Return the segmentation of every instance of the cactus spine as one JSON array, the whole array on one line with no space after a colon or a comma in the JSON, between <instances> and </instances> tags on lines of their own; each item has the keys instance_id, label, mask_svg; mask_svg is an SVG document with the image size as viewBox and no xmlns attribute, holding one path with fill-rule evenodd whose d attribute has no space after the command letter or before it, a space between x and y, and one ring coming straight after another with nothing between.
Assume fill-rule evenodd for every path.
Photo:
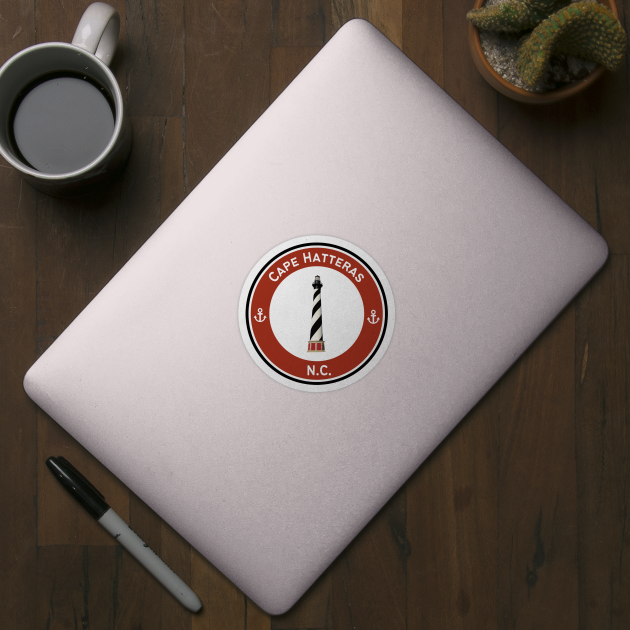
<instances>
[{"instance_id":1,"label":"cactus spine","mask_svg":"<svg viewBox=\"0 0 630 630\"><path fill-rule=\"evenodd\" d=\"M598 63L610 70L616 69L622 61L626 46L626 34L614 14L607 8L595 2L583 1L570 4L541 22L532 32L520 47L517 59L517 68L523 79L528 85L533 85L542 79L547 69L550 58L555 53L564 53Z\"/></svg>"},{"instance_id":2,"label":"cactus spine","mask_svg":"<svg viewBox=\"0 0 630 630\"><path fill-rule=\"evenodd\" d=\"M507 0L506 2L469 11L466 17L479 29L498 32L515 33L534 28L549 15L566 4L568 0Z\"/></svg>"}]
</instances>

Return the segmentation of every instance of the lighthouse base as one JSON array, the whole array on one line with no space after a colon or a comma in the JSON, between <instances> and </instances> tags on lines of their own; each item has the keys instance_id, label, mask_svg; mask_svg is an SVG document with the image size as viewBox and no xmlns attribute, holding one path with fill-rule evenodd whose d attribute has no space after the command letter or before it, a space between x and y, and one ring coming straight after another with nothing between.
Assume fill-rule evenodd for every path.
<instances>
[{"instance_id":1,"label":"lighthouse base","mask_svg":"<svg viewBox=\"0 0 630 630\"><path fill-rule=\"evenodd\" d=\"M309 341L308 344L308 352L324 352L325 350L324 343L323 339L322 341L312 342L314 341Z\"/></svg>"}]
</instances>

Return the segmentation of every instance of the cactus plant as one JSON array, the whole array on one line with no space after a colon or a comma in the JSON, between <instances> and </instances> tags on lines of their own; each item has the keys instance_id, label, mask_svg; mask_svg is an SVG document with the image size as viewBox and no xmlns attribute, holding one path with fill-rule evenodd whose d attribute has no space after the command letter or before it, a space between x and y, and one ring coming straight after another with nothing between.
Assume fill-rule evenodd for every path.
<instances>
[{"instance_id":1,"label":"cactus plant","mask_svg":"<svg viewBox=\"0 0 630 630\"><path fill-rule=\"evenodd\" d=\"M512 33L519 32L533 28L559 8L567 4L568 0L508 0L499 4L471 10L466 14L469 21L480 29L491 31Z\"/></svg>"},{"instance_id":2,"label":"cactus plant","mask_svg":"<svg viewBox=\"0 0 630 630\"><path fill-rule=\"evenodd\" d=\"M623 29L614 14L607 8L595 2L586 0L568 5L541 22L524 41L519 50L517 61L517 68L523 79L528 85L534 85L543 77L548 67L549 60L554 53L565 53L598 63L610 70L617 68L624 56L627 38Z\"/></svg>"}]
</instances>

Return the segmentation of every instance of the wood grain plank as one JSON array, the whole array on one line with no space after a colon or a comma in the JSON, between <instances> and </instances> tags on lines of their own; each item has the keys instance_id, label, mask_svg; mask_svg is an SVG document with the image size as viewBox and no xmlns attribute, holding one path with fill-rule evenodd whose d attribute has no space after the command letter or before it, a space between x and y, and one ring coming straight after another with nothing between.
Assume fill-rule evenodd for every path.
<instances>
[{"instance_id":1,"label":"wood grain plank","mask_svg":"<svg viewBox=\"0 0 630 630\"><path fill-rule=\"evenodd\" d=\"M169 567L189 585L191 584L191 546L172 528L158 517L160 524L160 556ZM193 613L186 609L160 586L161 612L160 621L164 630L176 629L191 630ZM136 515L132 511L132 517Z\"/></svg>"},{"instance_id":2,"label":"wood grain plank","mask_svg":"<svg viewBox=\"0 0 630 630\"><path fill-rule=\"evenodd\" d=\"M271 630L271 617L247 597L197 551L192 548L191 553L190 585L202 601L203 607L200 612L192 616L192 630L262 630Z\"/></svg>"},{"instance_id":3,"label":"wood grain plank","mask_svg":"<svg viewBox=\"0 0 630 630\"><path fill-rule=\"evenodd\" d=\"M350 630L354 628L373 629L404 630L407 624L406 570L410 548L406 532L406 488L403 487L342 553L332 566L332 626L336 630Z\"/></svg>"},{"instance_id":4,"label":"wood grain plank","mask_svg":"<svg viewBox=\"0 0 630 630\"><path fill-rule=\"evenodd\" d=\"M23 375L37 358L35 338L36 292L36 252L35 245L36 223L36 194L4 160L0 160L0 283L0 444L4 446L0 469L0 541L0 592L0 619L9 620L11 627L20 630L34 627L31 586L35 579L36 561L37 510L36 505L37 487L36 408L27 397L22 386Z\"/></svg>"},{"instance_id":5,"label":"wood grain plank","mask_svg":"<svg viewBox=\"0 0 630 630\"><path fill-rule=\"evenodd\" d=\"M630 203L630 182L626 176L628 165L627 153L621 147L630 140L630 122L627 115L626 104L630 96L622 74L603 76L597 87L568 100L542 107L514 102L499 96L498 116L500 141L606 238L613 253L627 253L630 240L630 224L627 220L627 213L618 211Z\"/></svg>"},{"instance_id":6,"label":"wood grain plank","mask_svg":"<svg viewBox=\"0 0 630 630\"><path fill-rule=\"evenodd\" d=\"M397 46L402 50L403 24L403 0L332 0L332 30L333 34L344 24L351 19L356 18L366 19L382 32Z\"/></svg>"},{"instance_id":7,"label":"wood grain plank","mask_svg":"<svg viewBox=\"0 0 630 630\"><path fill-rule=\"evenodd\" d=\"M36 606L37 622L32 628L45 628L49 630L67 630L71 628L88 628L96 630L112 630L114 622L115 600L116 547L94 547L71 545L63 546L43 547L38 549L38 570L36 586L38 596Z\"/></svg>"},{"instance_id":8,"label":"wood grain plank","mask_svg":"<svg viewBox=\"0 0 630 630\"><path fill-rule=\"evenodd\" d=\"M511 516L511 525L500 531L508 531L515 526L516 538L499 540L500 557L520 557L520 564L526 566L525 580L511 570L512 585L507 589L507 574L500 592L500 607L513 627L525 626L535 618L540 627L553 627L553 623L578 624L577 595L577 544L573 499L570 495L575 471L574 455L569 445L573 439L564 408L569 407L568 386L562 385L567 400L561 414L554 419L557 431L547 444L556 443L556 451L548 447L543 468L549 471L546 483L538 478L538 456L536 462L536 493L540 492L539 485L545 484L548 490L539 497L531 496L529 508L519 495L522 514ZM499 98L499 140L596 228L602 229L597 172L597 130L606 126L599 116L601 94L591 91L573 99L541 109ZM556 566L543 567L552 552L546 548L550 541L557 540L563 545L552 555ZM566 366L555 370L571 374L567 350ZM545 430L536 418L532 429L539 432ZM554 506L553 485L557 487L558 509ZM508 485L516 487L518 482L508 476L505 481ZM544 583L537 581L548 568L550 572ZM566 465L562 472L555 467L563 459ZM511 507L506 511L500 506L501 515L513 513ZM524 544L529 537L529 560ZM564 431L566 443L560 443L559 438ZM549 591L549 579L553 580L553 590ZM514 584L520 595L515 599ZM555 375L549 367L550 377ZM552 591L554 598L547 599ZM535 453L542 449L537 445Z\"/></svg>"},{"instance_id":9,"label":"wood grain plank","mask_svg":"<svg viewBox=\"0 0 630 630\"><path fill-rule=\"evenodd\" d=\"M584 123L589 135L585 139L582 153L588 151L593 168L589 178L593 182L595 200L590 205L591 212L588 219L602 234L607 241L611 252L619 254L630 254L630 214L627 210L630 206L630 179L628 175L630 168L630 160L626 149L630 144L630 120L628 103L630 103L630 53L626 51L626 62L618 72L606 74L588 95L593 101L592 112ZM625 15L630 14L630 2L620 3L622 10L625 4ZM575 164L572 160L566 165L575 169Z\"/></svg>"},{"instance_id":10,"label":"wood grain plank","mask_svg":"<svg viewBox=\"0 0 630 630\"><path fill-rule=\"evenodd\" d=\"M321 49L321 47L275 47L270 49L270 101L275 100Z\"/></svg>"},{"instance_id":11,"label":"wood grain plank","mask_svg":"<svg viewBox=\"0 0 630 630\"><path fill-rule=\"evenodd\" d=\"M84 581L83 560L87 547L71 546L38 548L38 565L37 588L38 597L37 620L37 627L46 627L52 630L60 630L75 627L84 620Z\"/></svg>"},{"instance_id":12,"label":"wood grain plank","mask_svg":"<svg viewBox=\"0 0 630 630\"><path fill-rule=\"evenodd\" d=\"M497 102L498 94L481 76L474 65L468 47L467 21L464 17L472 4L470 0L449 0L443 3L443 67L444 79L443 86L447 93L451 96L491 133L497 137Z\"/></svg>"},{"instance_id":13,"label":"wood grain plank","mask_svg":"<svg viewBox=\"0 0 630 630\"><path fill-rule=\"evenodd\" d=\"M261 609L253 602L249 598L245 597L246 619L245 626L245 630L271 630L271 619L269 615Z\"/></svg>"},{"instance_id":14,"label":"wood grain plank","mask_svg":"<svg viewBox=\"0 0 630 630\"><path fill-rule=\"evenodd\" d=\"M120 196L121 184L119 179L107 191L72 200L61 200L39 195L37 203L38 229L37 249L38 253L37 340L39 354L43 353L57 337L103 287L112 275L112 245L114 238L116 206Z\"/></svg>"},{"instance_id":15,"label":"wood grain plank","mask_svg":"<svg viewBox=\"0 0 630 630\"><path fill-rule=\"evenodd\" d=\"M64 456L101 491L110 505L115 506L116 511L128 522L129 510L127 488L56 423L42 411L38 409L38 455L37 459L38 481L38 546L59 545L85 545L116 546L116 542L70 495L59 483L44 464L49 456Z\"/></svg>"},{"instance_id":16,"label":"wood grain plank","mask_svg":"<svg viewBox=\"0 0 630 630\"><path fill-rule=\"evenodd\" d=\"M402 14L403 12L402 50L409 57L440 86L444 87L443 29L443 4L441 0L403 0Z\"/></svg>"},{"instance_id":17,"label":"wood grain plank","mask_svg":"<svg viewBox=\"0 0 630 630\"><path fill-rule=\"evenodd\" d=\"M495 386L436 450L407 484L407 531L411 552L407 567L408 630L429 628L480 628L493 627L489 621L496 618L497 497L499 389Z\"/></svg>"},{"instance_id":18,"label":"wood grain plank","mask_svg":"<svg viewBox=\"0 0 630 630\"><path fill-rule=\"evenodd\" d=\"M576 306L576 417L579 559L579 628L585 629L630 627L630 570L627 558L630 551L630 528L626 527L630 498L630 434L628 430L630 377L628 362L630 355L630 261L628 256L613 255L598 276L580 296Z\"/></svg>"},{"instance_id":19,"label":"wood grain plank","mask_svg":"<svg viewBox=\"0 0 630 630\"><path fill-rule=\"evenodd\" d=\"M193 549L191 563L191 587L203 602L203 609L192 618L192 630L247 630L247 614L246 599L242 592L237 588L199 553Z\"/></svg>"},{"instance_id":20,"label":"wood grain plank","mask_svg":"<svg viewBox=\"0 0 630 630\"><path fill-rule=\"evenodd\" d=\"M318 579L287 613L271 617L271 630L299 630L306 629L311 630L332 628L332 610L331 606L332 586L332 570L329 569Z\"/></svg>"},{"instance_id":21,"label":"wood grain plank","mask_svg":"<svg viewBox=\"0 0 630 630\"><path fill-rule=\"evenodd\" d=\"M15 630L29 630L36 625L33 585L36 581L36 551L37 521L36 500L37 486L36 409L26 396L22 387L22 377L36 358L35 330L36 276L36 250L35 245L36 223L36 192L22 180L16 171L0 157L0 443L4 446L0 469L0 574L0 620ZM4 3L0 9L0 65L23 48L36 42L34 2L20 0L12 3Z\"/></svg>"},{"instance_id":22,"label":"wood grain plank","mask_svg":"<svg viewBox=\"0 0 630 630\"><path fill-rule=\"evenodd\" d=\"M621 93L615 77L605 77L600 85L604 86L604 91L592 90L570 100L542 108L515 103L499 97L499 139L571 206L603 233L611 231L605 225L605 216L618 217L619 213L614 203L617 193L623 199L627 194L627 179L621 178L618 163L624 159L607 148L609 125L612 121L621 138L625 137L627 124L620 115ZM565 530L565 543L556 572L556 597L554 602L545 602L538 596L547 589L540 589L524 609L517 608L512 619L514 624L521 620L544 617L551 624L554 618L560 623L559 601L564 600L567 607L565 625L568 618L578 624L578 613L575 609L577 571L574 558L575 530L574 517L570 514L574 508L567 501L567 493L572 480L567 473L575 468L564 448L567 469L564 481L558 487L564 496L565 516L559 521ZM539 520L534 518L535 506L533 500L527 518L530 538L534 537L538 551L544 550L546 542L554 532L544 533L545 522L549 525L550 512L554 511L550 496L545 496L547 507L541 506ZM580 591L579 623L583 628L586 592L583 575L580 569ZM527 575L533 583L538 574L534 566L537 557L535 550L529 562ZM513 602L507 604L508 592L504 589L502 605L513 612ZM581 408L578 401L576 419L578 430L578 457ZM508 554L508 544L504 539L502 545L504 555ZM581 559L585 552L580 541L578 549ZM608 176L617 169L615 182ZM550 450L548 458L558 458ZM601 115L604 109L609 109L605 118ZM625 226L617 225L622 235ZM580 490L577 501L584 500ZM518 541L509 552L519 548ZM616 239L616 246L624 247ZM617 110L617 115L611 114L611 110ZM578 351L583 350L578 341ZM538 552L538 562L543 560ZM526 598L522 590L521 599Z\"/></svg>"},{"instance_id":23,"label":"wood grain plank","mask_svg":"<svg viewBox=\"0 0 630 630\"><path fill-rule=\"evenodd\" d=\"M116 610L114 630L126 630L130 628L149 628L157 630L188 630L191 626L193 615L177 602L137 560L122 547L118 546L115 581L116 587ZM159 519L154 522L142 524L148 528L137 532L158 554L167 555L161 545L161 531Z\"/></svg>"},{"instance_id":24,"label":"wood grain plank","mask_svg":"<svg viewBox=\"0 0 630 630\"><path fill-rule=\"evenodd\" d=\"M86 628L98 630L110 630L114 628L117 606L117 556L121 550L120 546L113 547L109 546L91 546L83 547L82 569L83 575L87 575L87 579L84 585L85 595L84 594ZM78 565L74 570L78 574Z\"/></svg>"},{"instance_id":25,"label":"wood grain plank","mask_svg":"<svg viewBox=\"0 0 630 630\"><path fill-rule=\"evenodd\" d=\"M192 613L186 609L145 569L127 552L123 551L118 563L117 578L120 587L118 593L118 606L122 613L116 620L116 628L144 627L156 630L190 630L192 623ZM190 585L190 546L135 495L131 494L130 501L130 526L151 549L186 583Z\"/></svg>"},{"instance_id":26,"label":"wood grain plank","mask_svg":"<svg viewBox=\"0 0 630 630\"><path fill-rule=\"evenodd\" d=\"M159 215L158 220L160 224L181 204L185 197L184 180L184 154L182 117L165 118L159 153L160 170L159 185Z\"/></svg>"},{"instance_id":27,"label":"wood grain plank","mask_svg":"<svg viewBox=\"0 0 630 630\"><path fill-rule=\"evenodd\" d=\"M271 13L268 2L255 0L244 3L236 3L229 0L222 0L212 3L197 2L185 8L185 116L186 190L191 191L269 105L269 49L271 41Z\"/></svg>"},{"instance_id":28,"label":"wood grain plank","mask_svg":"<svg viewBox=\"0 0 630 630\"><path fill-rule=\"evenodd\" d=\"M591 95L585 94L568 101L551 105L542 109L529 105L515 102L503 97L499 98L498 118L499 122L499 140L530 169L578 212L597 228L595 166L591 140L593 132L591 126L594 122L592 116L597 117L596 101ZM523 141L523 133L527 133L527 142Z\"/></svg>"},{"instance_id":29,"label":"wood grain plank","mask_svg":"<svg viewBox=\"0 0 630 630\"><path fill-rule=\"evenodd\" d=\"M181 116L183 107L183 0L141 0L127 3L126 12L126 39L127 101L129 116Z\"/></svg>"},{"instance_id":30,"label":"wood grain plank","mask_svg":"<svg viewBox=\"0 0 630 630\"><path fill-rule=\"evenodd\" d=\"M121 188L115 210L115 230L110 248L113 253L112 271L118 271L148 239L184 198L182 122L180 118L150 117L131 117L134 133L134 146L120 184Z\"/></svg>"},{"instance_id":31,"label":"wood grain plank","mask_svg":"<svg viewBox=\"0 0 630 630\"><path fill-rule=\"evenodd\" d=\"M630 144L630 49L626 49L625 61L615 73L606 73L594 87L587 93L594 103L593 110L585 124L590 132L588 147L594 163L593 175L596 200L595 205L595 222L591 221L600 231L608 243L611 253L630 254L630 214L627 210L630 206L630 180L628 176L630 160L627 148ZM620 21L626 33L630 33L630 0L621 0L617 5Z\"/></svg>"},{"instance_id":32,"label":"wood grain plank","mask_svg":"<svg viewBox=\"0 0 630 630\"><path fill-rule=\"evenodd\" d=\"M329 0L272 0L272 46L293 47L305 47L322 46L330 38L331 15L331 4Z\"/></svg>"},{"instance_id":33,"label":"wood grain plank","mask_svg":"<svg viewBox=\"0 0 630 630\"><path fill-rule=\"evenodd\" d=\"M114 630L126 630L130 628L142 628L138 623L140 612L144 608L145 595L145 589L147 582L146 570L128 553L119 544L116 548L116 566L114 578L114 599L113 603L114 615Z\"/></svg>"},{"instance_id":34,"label":"wood grain plank","mask_svg":"<svg viewBox=\"0 0 630 630\"><path fill-rule=\"evenodd\" d=\"M36 26L34 4L31 0L19 0L12 2L5 2L2 6L2 20L0 20L0 64L4 64L10 57L26 47L37 43L36 36Z\"/></svg>"},{"instance_id":35,"label":"wood grain plank","mask_svg":"<svg viewBox=\"0 0 630 630\"><path fill-rule=\"evenodd\" d=\"M500 384L501 392L499 435L499 492L497 593L498 599L497 624L506 628L576 628L578 623L576 498L574 347L575 339L574 308L572 304L551 325L508 373Z\"/></svg>"}]
</instances>

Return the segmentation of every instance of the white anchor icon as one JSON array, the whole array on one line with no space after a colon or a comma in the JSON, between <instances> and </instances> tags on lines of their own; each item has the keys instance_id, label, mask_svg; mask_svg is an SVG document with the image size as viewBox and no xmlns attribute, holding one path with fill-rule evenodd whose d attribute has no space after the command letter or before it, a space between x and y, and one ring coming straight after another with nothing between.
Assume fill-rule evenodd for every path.
<instances>
[{"instance_id":1,"label":"white anchor icon","mask_svg":"<svg viewBox=\"0 0 630 630\"><path fill-rule=\"evenodd\" d=\"M376 310L372 310L371 313L371 317L367 318L367 321L372 324L376 324L381 319L376 317Z\"/></svg>"},{"instance_id":2,"label":"white anchor icon","mask_svg":"<svg viewBox=\"0 0 630 630\"><path fill-rule=\"evenodd\" d=\"M262 308L258 308L258 315L253 318L255 320L260 323L262 323L266 318L267 317L263 315L263 310Z\"/></svg>"}]
</instances>

